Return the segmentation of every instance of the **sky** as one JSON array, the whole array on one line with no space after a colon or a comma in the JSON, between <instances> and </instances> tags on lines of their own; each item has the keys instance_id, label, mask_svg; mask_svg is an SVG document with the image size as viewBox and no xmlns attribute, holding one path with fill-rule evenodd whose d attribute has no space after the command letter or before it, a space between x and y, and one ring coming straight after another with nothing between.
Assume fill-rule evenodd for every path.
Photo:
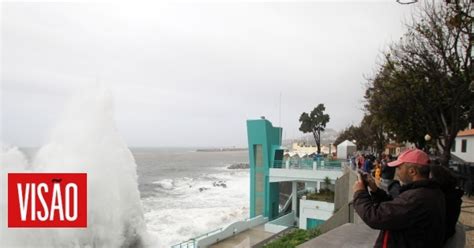
<instances>
[{"instance_id":1,"label":"sky","mask_svg":"<svg viewBox=\"0 0 474 248\"><path fill-rule=\"evenodd\" d=\"M103 85L113 93L116 126L129 146L198 147L247 146L246 121L264 116L276 126L283 127L285 139L300 137L298 118L302 112L309 112L320 103L324 103L331 120L326 127L341 130L352 124L359 124L363 114L364 94L368 78L373 75L381 59L381 54L407 30L403 23L408 18L414 6L400 5L394 0L381 1L291 2L242 2L236 1L214 2L172 2L146 3L129 1L120 3L37 2L23 3L5 2L1 4L1 142L17 146L40 146L46 143L66 104L78 92Z\"/></svg>"}]
</instances>

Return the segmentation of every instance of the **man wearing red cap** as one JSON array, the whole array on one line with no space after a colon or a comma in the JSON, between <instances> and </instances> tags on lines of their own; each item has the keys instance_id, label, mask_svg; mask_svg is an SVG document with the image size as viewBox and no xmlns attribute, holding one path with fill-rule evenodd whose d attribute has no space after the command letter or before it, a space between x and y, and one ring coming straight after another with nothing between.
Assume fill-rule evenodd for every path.
<instances>
[{"instance_id":1,"label":"man wearing red cap","mask_svg":"<svg viewBox=\"0 0 474 248\"><path fill-rule=\"evenodd\" d=\"M400 154L397 160L387 164L388 166L396 167L396 174L401 184L400 192L399 196L393 199L382 190L378 188L370 179L368 183L371 193L369 194L366 184L360 179L353 185L354 197L353 203L356 211L363 221L372 228L381 230L374 247L442 247L444 238L445 212L445 198L437 183L433 181L429 180L429 158L427 154L418 149L410 149Z\"/></svg>"}]
</instances>

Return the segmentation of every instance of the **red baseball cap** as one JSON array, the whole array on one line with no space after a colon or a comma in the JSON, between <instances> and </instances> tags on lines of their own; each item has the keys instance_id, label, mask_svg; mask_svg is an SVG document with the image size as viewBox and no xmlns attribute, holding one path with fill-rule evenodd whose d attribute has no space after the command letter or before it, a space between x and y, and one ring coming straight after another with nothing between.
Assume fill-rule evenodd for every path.
<instances>
[{"instance_id":1,"label":"red baseball cap","mask_svg":"<svg viewBox=\"0 0 474 248\"><path fill-rule=\"evenodd\" d=\"M396 161L389 162L387 166L394 167L398 166L404 163L411 163L424 166L429 165L429 157L426 153L419 149L410 149L401 153L398 157Z\"/></svg>"}]
</instances>

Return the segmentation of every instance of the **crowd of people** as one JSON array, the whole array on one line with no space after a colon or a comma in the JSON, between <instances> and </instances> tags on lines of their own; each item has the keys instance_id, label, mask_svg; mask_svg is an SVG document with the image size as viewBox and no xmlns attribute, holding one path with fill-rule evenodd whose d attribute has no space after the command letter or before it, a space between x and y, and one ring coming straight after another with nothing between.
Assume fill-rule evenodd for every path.
<instances>
[{"instance_id":1,"label":"crowd of people","mask_svg":"<svg viewBox=\"0 0 474 248\"><path fill-rule=\"evenodd\" d=\"M455 227L460 213L463 191L458 188L456 178L449 169L430 160L426 153L418 149L410 149L401 153L396 160L389 156L376 157L372 155L366 155L360 154L350 159L351 167L359 173L359 179L353 184L354 197L353 204L355 210L364 222L373 229L379 229L380 233L374 247L443 247L455 233Z\"/></svg>"}]
</instances>

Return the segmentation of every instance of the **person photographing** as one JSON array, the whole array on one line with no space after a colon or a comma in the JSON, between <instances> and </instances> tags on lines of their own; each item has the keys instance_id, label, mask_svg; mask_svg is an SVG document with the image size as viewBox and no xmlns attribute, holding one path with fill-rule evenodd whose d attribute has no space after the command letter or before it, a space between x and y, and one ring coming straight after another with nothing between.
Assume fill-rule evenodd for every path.
<instances>
[{"instance_id":1,"label":"person photographing","mask_svg":"<svg viewBox=\"0 0 474 248\"><path fill-rule=\"evenodd\" d=\"M376 186L375 182L371 176L362 174L353 186L354 196L353 202L354 208L363 221L371 228L381 230L373 247L427 247L434 248L443 246L445 231L445 198L437 183L429 180L430 168L428 155L419 149L411 149L401 153L396 161L390 162L387 166L396 167L396 174L401 184L399 196L393 198L384 191Z\"/></svg>"}]
</instances>

